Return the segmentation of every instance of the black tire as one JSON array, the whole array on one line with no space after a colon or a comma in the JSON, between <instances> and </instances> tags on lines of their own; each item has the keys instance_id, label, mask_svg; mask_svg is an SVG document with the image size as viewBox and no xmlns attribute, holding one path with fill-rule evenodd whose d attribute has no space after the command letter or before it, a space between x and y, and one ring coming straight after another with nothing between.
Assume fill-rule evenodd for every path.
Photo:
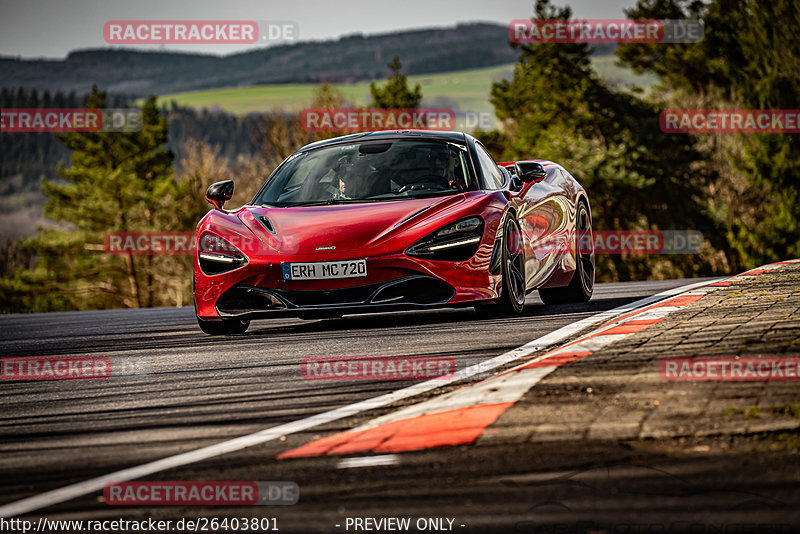
<instances>
[{"instance_id":1,"label":"black tire","mask_svg":"<svg viewBox=\"0 0 800 534\"><path fill-rule=\"evenodd\" d=\"M209 321L203 320L197 317L197 321L202 331L207 334L212 335L227 335L244 334L248 328L251 320L231 319L224 319L216 321Z\"/></svg>"},{"instance_id":2,"label":"black tire","mask_svg":"<svg viewBox=\"0 0 800 534\"><path fill-rule=\"evenodd\" d=\"M541 300L546 304L579 303L584 303L589 301L593 293L595 278L595 256L593 243L591 239L582 242L580 239L582 235L591 234L592 229L591 214L585 202L581 200L578 204L576 212L576 262L577 266L569 285L564 287L542 288L538 290Z\"/></svg>"},{"instance_id":3,"label":"black tire","mask_svg":"<svg viewBox=\"0 0 800 534\"><path fill-rule=\"evenodd\" d=\"M523 311L526 293L525 260L525 253L522 244L522 236L519 224L513 216L509 216L504 224L503 235L501 268L502 278L501 296L495 304L476 306L476 310L480 315L489 316L514 315L519 314Z\"/></svg>"}]
</instances>

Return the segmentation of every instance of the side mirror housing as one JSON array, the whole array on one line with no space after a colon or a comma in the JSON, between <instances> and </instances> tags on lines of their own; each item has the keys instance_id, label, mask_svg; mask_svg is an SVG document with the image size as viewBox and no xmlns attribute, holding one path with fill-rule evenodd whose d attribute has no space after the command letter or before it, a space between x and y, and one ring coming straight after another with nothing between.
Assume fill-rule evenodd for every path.
<instances>
[{"instance_id":1,"label":"side mirror housing","mask_svg":"<svg viewBox=\"0 0 800 534\"><path fill-rule=\"evenodd\" d=\"M223 181L217 182L208 187L206 198L217 210L222 210L224 203L232 197L234 189L234 181L230 180Z\"/></svg>"},{"instance_id":2,"label":"side mirror housing","mask_svg":"<svg viewBox=\"0 0 800 534\"><path fill-rule=\"evenodd\" d=\"M541 163L530 161L520 161L515 164L517 177L525 184L532 183L536 183L541 181L548 175L544 167Z\"/></svg>"},{"instance_id":3,"label":"side mirror housing","mask_svg":"<svg viewBox=\"0 0 800 534\"><path fill-rule=\"evenodd\" d=\"M516 179L518 183L521 181L522 185L516 196L523 198L534 184L540 182L546 178L547 172L542 164L534 161L517 161L514 166L516 171Z\"/></svg>"}]
</instances>

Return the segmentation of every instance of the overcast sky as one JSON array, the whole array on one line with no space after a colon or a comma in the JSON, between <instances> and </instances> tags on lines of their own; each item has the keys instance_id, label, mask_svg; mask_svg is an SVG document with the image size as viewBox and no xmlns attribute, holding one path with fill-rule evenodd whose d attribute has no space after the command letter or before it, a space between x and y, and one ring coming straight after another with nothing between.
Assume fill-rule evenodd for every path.
<instances>
[{"instance_id":1,"label":"overcast sky","mask_svg":"<svg viewBox=\"0 0 800 534\"><path fill-rule=\"evenodd\" d=\"M413 28L437 26L452 26L460 22L488 21L506 24L515 18L529 18L532 13L533 0L239 0L0 0L0 55L9 56L62 58L75 49L103 47L112 47L103 41L103 24L109 20L219 20L294 21L299 27L299 40L323 40L355 33L373 34ZM623 18L622 9L635 5L635 0L553 0L554 5L569 4L573 9L573 16L583 18ZM210 53L222 55L251 48L257 45L168 45L168 49ZM129 46L136 49L159 48L158 44Z\"/></svg>"}]
</instances>

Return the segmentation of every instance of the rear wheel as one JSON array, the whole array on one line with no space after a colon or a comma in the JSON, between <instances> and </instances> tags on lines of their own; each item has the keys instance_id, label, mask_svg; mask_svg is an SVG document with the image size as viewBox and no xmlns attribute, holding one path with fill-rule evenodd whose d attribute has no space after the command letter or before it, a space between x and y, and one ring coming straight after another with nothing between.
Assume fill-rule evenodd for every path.
<instances>
[{"instance_id":1,"label":"rear wheel","mask_svg":"<svg viewBox=\"0 0 800 534\"><path fill-rule=\"evenodd\" d=\"M251 320L233 319L224 319L216 321L207 321L197 317L198 324L203 332L210 335L225 335L244 334L248 328Z\"/></svg>"},{"instance_id":2,"label":"rear wheel","mask_svg":"<svg viewBox=\"0 0 800 534\"><path fill-rule=\"evenodd\" d=\"M540 297L544 303L549 304L588 302L593 294L595 279L595 256L592 236L592 228L591 215L585 202L581 200L578 204L576 223L576 269L569 285L565 287L545 288L538 289Z\"/></svg>"},{"instance_id":3,"label":"rear wheel","mask_svg":"<svg viewBox=\"0 0 800 534\"><path fill-rule=\"evenodd\" d=\"M502 280L501 295L497 303L476 307L476 311L483 315L509 315L518 314L523 311L526 293L525 256L519 224L514 217L510 216L506 221L503 233L502 256Z\"/></svg>"}]
</instances>

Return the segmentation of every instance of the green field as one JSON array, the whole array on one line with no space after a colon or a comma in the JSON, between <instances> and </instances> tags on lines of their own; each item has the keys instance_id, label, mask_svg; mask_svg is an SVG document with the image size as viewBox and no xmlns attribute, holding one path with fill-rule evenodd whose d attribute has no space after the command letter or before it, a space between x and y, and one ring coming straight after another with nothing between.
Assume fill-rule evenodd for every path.
<instances>
[{"instance_id":1,"label":"green field","mask_svg":"<svg viewBox=\"0 0 800 534\"><path fill-rule=\"evenodd\" d=\"M653 75L641 75L637 74L627 67L621 67L615 64L617 60L616 56L610 55L608 56L600 56L592 58L592 65L599 78L608 85L618 89L628 89L632 86L638 86L646 90L657 83L657 78Z\"/></svg>"},{"instance_id":2,"label":"green field","mask_svg":"<svg viewBox=\"0 0 800 534\"><path fill-rule=\"evenodd\" d=\"M277 110L298 112L311 104L313 91L317 84L288 84L239 87L164 95L160 97L162 103L174 101L183 106L199 109L222 110L241 115L247 113ZM513 64L487 68L407 77L411 86L418 83L422 89L424 106L458 109L477 113L494 111L488 99L492 82L510 77L513 71ZM598 75L612 86L625 87L634 83L648 88L654 82L651 78L638 76L628 69L615 66L613 56L593 57L593 64ZM366 106L370 101L369 82L334 85L355 107Z\"/></svg>"}]
</instances>

